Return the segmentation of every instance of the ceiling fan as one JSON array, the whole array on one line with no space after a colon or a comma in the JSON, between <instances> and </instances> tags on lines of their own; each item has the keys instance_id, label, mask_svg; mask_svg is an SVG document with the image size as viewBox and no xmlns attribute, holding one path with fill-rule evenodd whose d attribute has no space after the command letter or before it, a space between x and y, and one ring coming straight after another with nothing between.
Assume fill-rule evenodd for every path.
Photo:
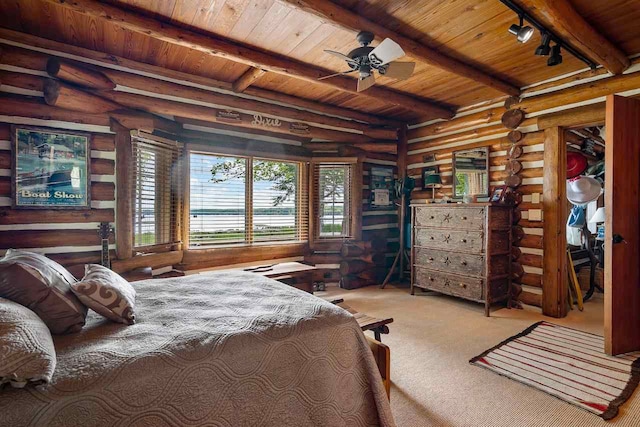
<instances>
[{"instance_id":1,"label":"ceiling fan","mask_svg":"<svg viewBox=\"0 0 640 427\"><path fill-rule=\"evenodd\" d=\"M364 91L375 84L374 70L377 70L380 75L399 80L404 80L409 78L413 73L415 66L415 62L396 62L394 61L406 55L403 49L395 42L388 38L384 39L378 46L374 47L369 46L374 39L374 34L367 31L360 31L356 37L361 46L351 51L346 55L339 52L329 50L325 50L325 52L345 60L350 68L350 70L322 77L317 80L321 80L341 75L357 72L359 73L357 88L358 92Z\"/></svg>"}]
</instances>

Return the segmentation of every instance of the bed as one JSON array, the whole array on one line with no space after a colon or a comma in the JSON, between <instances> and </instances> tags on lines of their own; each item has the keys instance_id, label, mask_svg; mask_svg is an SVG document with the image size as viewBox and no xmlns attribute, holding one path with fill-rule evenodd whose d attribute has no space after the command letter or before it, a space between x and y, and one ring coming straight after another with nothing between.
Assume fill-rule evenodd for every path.
<instances>
[{"instance_id":1,"label":"bed","mask_svg":"<svg viewBox=\"0 0 640 427\"><path fill-rule=\"evenodd\" d=\"M259 275L243 272L214 272L192 276L136 282L136 325L128 326L112 323L91 312L83 329L79 334L54 337L58 362L52 383L47 389L6 389L0 392L0 425L21 426L292 426L394 426L386 393L370 349L354 318L343 309L307 293Z\"/></svg>"}]
</instances>

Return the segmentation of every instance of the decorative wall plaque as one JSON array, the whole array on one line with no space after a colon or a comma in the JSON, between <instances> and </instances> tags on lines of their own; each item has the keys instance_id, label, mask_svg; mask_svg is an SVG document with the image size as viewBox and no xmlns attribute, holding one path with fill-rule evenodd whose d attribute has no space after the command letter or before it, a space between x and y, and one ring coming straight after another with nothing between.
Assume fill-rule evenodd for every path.
<instances>
[{"instance_id":1,"label":"decorative wall plaque","mask_svg":"<svg viewBox=\"0 0 640 427\"><path fill-rule=\"evenodd\" d=\"M229 110L219 110L216 114L216 120L221 122L236 123L241 122L242 120L240 113L235 111Z\"/></svg>"},{"instance_id":2,"label":"decorative wall plaque","mask_svg":"<svg viewBox=\"0 0 640 427\"><path fill-rule=\"evenodd\" d=\"M299 122L291 122L289 128L290 132L298 134L302 134L305 135L310 133L310 128L308 124Z\"/></svg>"}]
</instances>

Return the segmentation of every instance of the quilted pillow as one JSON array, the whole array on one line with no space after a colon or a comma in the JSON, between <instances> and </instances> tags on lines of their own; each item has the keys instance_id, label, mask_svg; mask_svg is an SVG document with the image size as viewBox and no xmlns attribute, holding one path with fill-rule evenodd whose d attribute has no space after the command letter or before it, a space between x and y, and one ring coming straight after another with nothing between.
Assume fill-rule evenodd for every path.
<instances>
[{"instance_id":1,"label":"quilted pillow","mask_svg":"<svg viewBox=\"0 0 640 427\"><path fill-rule=\"evenodd\" d=\"M85 275L81 281L73 284L72 289L81 302L93 310L105 317L113 321L130 325L135 323L134 309L136 293L132 285L119 275L108 268L95 264L89 264L85 266Z\"/></svg>"},{"instance_id":2,"label":"quilted pillow","mask_svg":"<svg viewBox=\"0 0 640 427\"><path fill-rule=\"evenodd\" d=\"M34 312L19 304L0 297L0 386L9 383L14 387L21 388L28 384L35 385L41 385L49 383L54 372L56 364L56 355L50 331L45 324Z\"/></svg>"},{"instance_id":3,"label":"quilted pillow","mask_svg":"<svg viewBox=\"0 0 640 427\"><path fill-rule=\"evenodd\" d=\"M42 255L24 251L9 249L4 257L0 261L0 296L21 304L35 312L54 334L77 332L84 326L87 309L72 292L71 286L76 280L66 269L54 261Z\"/></svg>"}]
</instances>

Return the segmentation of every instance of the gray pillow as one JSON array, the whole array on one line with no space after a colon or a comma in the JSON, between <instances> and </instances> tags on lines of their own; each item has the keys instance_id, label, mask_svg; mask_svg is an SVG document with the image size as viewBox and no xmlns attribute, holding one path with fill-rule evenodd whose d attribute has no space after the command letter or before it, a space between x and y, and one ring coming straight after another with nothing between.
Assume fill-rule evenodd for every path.
<instances>
[{"instance_id":1,"label":"gray pillow","mask_svg":"<svg viewBox=\"0 0 640 427\"><path fill-rule=\"evenodd\" d=\"M41 385L50 383L56 365L56 355L50 331L44 323L34 312L19 304L0 297L0 386L8 383L17 388L21 388L27 385Z\"/></svg>"},{"instance_id":2,"label":"gray pillow","mask_svg":"<svg viewBox=\"0 0 640 427\"><path fill-rule=\"evenodd\" d=\"M136 292L129 282L116 273L105 267L95 264L89 264L85 266L85 275L82 280L73 284L72 289L81 302L96 312L113 321L130 325L135 323L135 318L134 311Z\"/></svg>"},{"instance_id":3,"label":"gray pillow","mask_svg":"<svg viewBox=\"0 0 640 427\"><path fill-rule=\"evenodd\" d=\"M54 334L77 332L84 326L87 309L72 292L71 284L76 282L75 278L62 266L43 255L24 251L9 249L4 258L0 259L0 297L6 298L23 305L36 313Z\"/></svg>"}]
</instances>

